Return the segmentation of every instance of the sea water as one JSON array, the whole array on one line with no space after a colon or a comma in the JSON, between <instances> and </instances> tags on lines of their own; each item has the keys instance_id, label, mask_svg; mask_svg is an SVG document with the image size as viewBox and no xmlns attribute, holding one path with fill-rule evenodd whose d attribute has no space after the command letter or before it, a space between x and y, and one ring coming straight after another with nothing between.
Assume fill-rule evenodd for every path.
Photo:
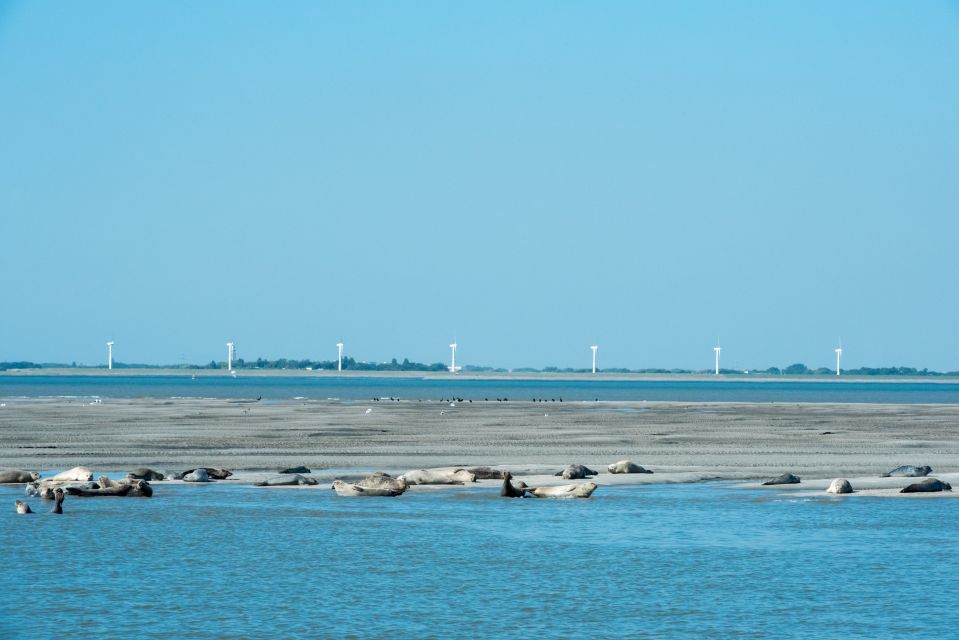
<instances>
[{"instance_id":1,"label":"sea water","mask_svg":"<svg viewBox=\"0 0 959 640\"><path fill-rule=\"evenodd\" d=\"M36 515L16 515L12 500L22 497L22 488L0 486L0 546L6 555L0 583L0 638L283 638L610 637L653 638L956 638L959 610L954 604L959 555L955 537L959 500L797 496L794 492L749 490L723 483L600 487L590 500L502 499L494 487L416 488L397 498L341 498L325 487L260 489L222 482L205 485L155 485L154 498L67 498L62 517L47 513L52 503L29 498Z\"/></svg>"},{"instance_id":2,"label":"sea water","mask_svg":"<svg viewBox=\"0 0 959 640\"><path fill-rule=\"evenodd\" d=\"M207 398L261 398L273 400L303 399L320 400L335 398L345 401L395 397L407 400L433 400L457 397L478 401L503 399L525 401L536 399L575 401L595 400L709 402L807 402L911 404L922 403L959 403L959 380L932 382L855 382L831 380L790 381L760 380L593 380L571 379L523 380L452 378L255 376L242 373L235 378L228 376L199 376L194 379L189 374L169 376L26 376L0 375L0 398L39 397L163 398L180 397Z\"/></svg>"}]
</instances>

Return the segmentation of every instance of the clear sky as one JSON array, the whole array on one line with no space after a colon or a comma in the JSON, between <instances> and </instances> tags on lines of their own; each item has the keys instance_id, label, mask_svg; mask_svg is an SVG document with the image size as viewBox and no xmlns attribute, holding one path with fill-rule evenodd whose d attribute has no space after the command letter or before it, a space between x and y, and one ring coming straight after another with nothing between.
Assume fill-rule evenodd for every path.
<instances>
[{"instance_id":1,"label":"clear sky","mask_svg":"<svg viewBox=\"0 0 959 640\"><path fill-rule=\"evenodd\" d=\"M446 360L455 334L459 363L501 366L589 366L589 344L599 344L599 366L708 368L718 336L726 367L831 366L840 336L847 367L893 365L959 370L959 3L943 1L651 2L0 2L0 360L104 362L110 338L121 361L163 363L225 359L225 341L236 340L238 357L335 358L338 340L358 360Z\"/></svg>"}]
</instances>

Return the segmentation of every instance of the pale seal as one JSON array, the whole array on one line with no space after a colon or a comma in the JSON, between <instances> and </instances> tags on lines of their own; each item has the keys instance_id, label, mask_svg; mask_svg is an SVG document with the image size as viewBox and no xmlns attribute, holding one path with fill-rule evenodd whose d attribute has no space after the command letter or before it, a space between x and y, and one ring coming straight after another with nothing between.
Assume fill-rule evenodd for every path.
<instances>
[{"instance_id":1,"label":"pale seal","mask_svg":"<svg viewBox=\"0 0 959 640\"><path fill-rule=\"evenodd\" d=\"M87 468L83 467L74 467L74 468L64 471L48 479L52 481L78 481L83 482L93 480L93 472Z\"/></svg>"},{"instance_id":2,"label":"pale seal","mask_svg":"<svg viewBox=\"0 0 959 640\"><path fill-rule=\"evenodd\" d=\"M583 484L553 486L532 488L527 490L534 496L540 498L589 498L598 486L594 482L581 483Z\"/></svg>"},{"instance_id":3,"label":"pale seal","mask_svg":"<svg viewBox=\"0 0 959 640\"><path fill-rule=\"evenodd\" d=\"M421 469L407 472L398 477L408 485L465 484L475 482L475 475L465 469L459 469L449 470L437 469L425 470Z\"/></svg>"},{"instance_id":4,"label":"pale seal","mask_svg":"<svg viewBox=\"0 0 959 640\"><path fill-rule=\"evenodd\" d=\"M338 496L361 497L395 497L401 495L406 489L399 490L391 488L369 488L361 486L357 484L347 483L337 479L332 482L331 488L335 491Z\"/></svg>"},{"instance_id":5,"label":"pale seal","mask_svg":"<svg viewBox=\"0 0 959 640\"><path fill-rule=\"evenodd\" d=\"M182 474L181 479L185 482L210 482L211 480L206 468L198 468Z\"/></svg>"},{"instance_id":6,"label":"pale seal","mask_svg":"<svg viewBox=\"0 0 959 640\"><path fill-rule=\"evenodd\" d=\"M0 471L0 484L17 484L33 482L39 480L41 476L37 473L23 470L8 470L6 471Z\"/></svg>"},{"instance_id":7,"label":"pale seal","mask_svg":"<svg viewBox=\"0 0 959 640\"><path fill-rule=\"evenodd\" d=\"M850 483L847 479L837 478L832 481L830 485L826 490L827 493L836 494L849 494L854 492Z\"/></svg>"},{"instance_id":8,"label":"pale seal","mask_svg":"<svg viewBox=\"0 0 959 640\"><path fill-rule=\"evenodd\" d=\"M563 470L554 474L556 476L560 476L567 480L574 479L584 479L588 477L598 475L598 472L592 470L584 465L578 464L570 464Z\"/></svg>"},{"instance_id":9,"label":"pale seal","mask_svg":"<svg viewBox=\"0 0 959 640\"><path fill-rule=\"evenodd\" d=\"M290 474L286 475L281 475L269 478L265 480L254 483L254 486L265 486L269 487L276 486L318 485L318 480L311 478L307 478L298 474Z\"/></svg>"},{"instance_id":10,"label":"pale seal","mask_svg":"<svg viewBox=\"0 0 959 640\"><path fill-rule=\"evenodd\" d=\"M608 472L612 474L654 473L650 470L648 470L643 467L628 460L622 460L607 466Z\"/></svg>"},{"instance_id":11,"label":"pale seal","mask_svg":"<svg viewBox=\"0 0 959 640\"><path fill-rule=\"evenodd\" d=\"M952 489L950 484L939 480L935 478L928 478L921 482L909 485L901 490L900 493L932 492L951 491Z\"/></svg>"},{"instance_id":12,"label":"pale seal","mask_svg":"<svg viewBox=\"0 0 959 640\"><path fill-rule=\"evenodd\" d=\"M762 483L764 486L788 484L796 484L801 482L800 478L790 473L785 473L775 478Z\"/></svg>"},{"instance_id":13,"label":"pale seal","mask_svg":"<svg viewBox=\"0 0 959 640\"><path fill-rule=\"evenodd\" d=\"M16 510L17 514L30 514L34 512L31 509L28 504L19 500L15 500Z\"/></svg>"},{"instance_id":14,"label":"pale seal","mask_svg":"<svg viewBox=\"0 0 959 640\"><path fill-rule=\"evenodd\" d=\"M903 465L887 473L883 473L880 477L923 477L927 476L932 472L932 468L928 466L919 466Z\"/></svg>"},{"instance_id":15,"label":"pale seal","mask_svg":"<svg viewBox=\"0 0 959 640\"><path fill-rule=\"evenodd\" d=\"M375 472L354 484L358 486L367 489L388 489L403 492L409 487L406 481L400 478L394 478L388 474L381 472Z\"/></svg>"}]
</instances>

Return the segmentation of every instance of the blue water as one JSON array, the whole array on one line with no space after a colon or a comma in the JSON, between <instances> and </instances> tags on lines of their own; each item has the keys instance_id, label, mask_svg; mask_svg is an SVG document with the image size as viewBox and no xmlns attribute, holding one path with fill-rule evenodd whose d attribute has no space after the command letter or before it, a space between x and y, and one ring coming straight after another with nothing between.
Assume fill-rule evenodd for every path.
<instances>
[{"instance_id":1,"label":"blue water","mask_svg":"<svg viewBox=\"0 0 959 640\"><path fill-rule=\"evenodd\" d=\"M808 402L916 404L921 403L959 403L959 382L840 382L835 380L766 382L736 380L696 381L602 380L496 380L372 377L261 377L241 375L237 377L145 376L0 376L0 398L24 397L91 396L122 398L151 397L263 398L277 400L297 398L319 399L366 400L375 397L397 397L409 400L431 400L454 397L477 400L504 398L511 400L554 399L567 401L606 400L709 402Z\"/></svg>"},{"instance_id":2,"label":"blue water","mask_svg":"<svg viewBox=\"0 0 959 640\"><path fill-rule=\"evenodd\" d=\"M959 566L959 547L954 542L959 500L805 497L732 488L725 484L600 487L591 500L507 500L488 487L412 492L395 499L339 499L329 489L283 490L226 485L166 486L160 483L153 498L67 498L63 517L45 513L50 504L29 499L37 515L16 516L12 503L22 490L0 486L0 544L6 559L0 577L0 638L256 637L395 638L467 637L802 638L956 638L959 616L953 600Z\"/></svg>"}]
</instances>

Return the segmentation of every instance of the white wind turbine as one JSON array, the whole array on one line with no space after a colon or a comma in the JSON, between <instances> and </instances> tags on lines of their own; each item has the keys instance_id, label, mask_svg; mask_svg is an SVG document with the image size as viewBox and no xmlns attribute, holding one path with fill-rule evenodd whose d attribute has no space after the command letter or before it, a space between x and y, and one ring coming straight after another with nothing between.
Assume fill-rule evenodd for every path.
<instances>
[{"instance_id":1,"label":"white wind turbine","mask_svg":"<svg viewBox=\"0 0 959 640\"><path fill-rule=\"evenodd\" d=\"M715 355L715 375L719 375L720 371L720 359L721 345L720 347L717 340L717 346L713 348Z\"/></svg>"},{"instance_id":2,"label":"white wind turbine","mask_svg":"<svg viewBox=\"0 0 959 640\"><path fill-rule=\"evenodd\" d=\"M227 359L228 371L232 371L232 363L234 355L234 342L226 342L227 350Z\"/></svg>"},{"instance_id":3,"label":"white wind turbine","mask_svg":"<svg viewBox=\"0 0 959 640\"><path fill-rule=\"evenodd\" d=\"M455 341L449 345L451 349L451 364L449 368L449 372L455 373L462 368L461 367L457 367L455 363L455 356L457 347L457 343Z\"/></svg>"},{"instance_id":4,"label":"white wind turbine","mask_svg":"<svg viewBox=\"0 0 959 640\"><path fill-rule=\"evenodd\" d=\"M344 345L341 341L336 344L338 351L337 371L342 371L342 358Z\"/></svg>"},{"instance_id":5,"label":"white wind turbine","mask_svg":"<svg viewBox=\"0 0 959 640\"><path fill-rule=\"evenodd\" d=\"M841 344L841 340L840 338L838 347L834 350L836 354L836 375L839 376L841 369L841 359L843 351Z\"/></svg>"},{"instance_id":6,"label":"white wind turbine","mask_svg":"<svg viewBox=\"0 0 959 640\"><path fill-rule=\"evenodd\" d=\"M113 349L114 341L111 340L106 343L106 345L108 348L108 369L112 371L113 365L113 355L112 351Z\"/></svg>"},{"instance_id":7,"label":"white wind turbine","mask_svg":"<svg viewBox=\"0 0 959 640\"><path fill-rule=\"evenodd\" d=\"M595 374L596 372L596 356L598 348L598 345L591 345L590 348L592 352L592 373Z\"/></svg>"}]
</instances>

